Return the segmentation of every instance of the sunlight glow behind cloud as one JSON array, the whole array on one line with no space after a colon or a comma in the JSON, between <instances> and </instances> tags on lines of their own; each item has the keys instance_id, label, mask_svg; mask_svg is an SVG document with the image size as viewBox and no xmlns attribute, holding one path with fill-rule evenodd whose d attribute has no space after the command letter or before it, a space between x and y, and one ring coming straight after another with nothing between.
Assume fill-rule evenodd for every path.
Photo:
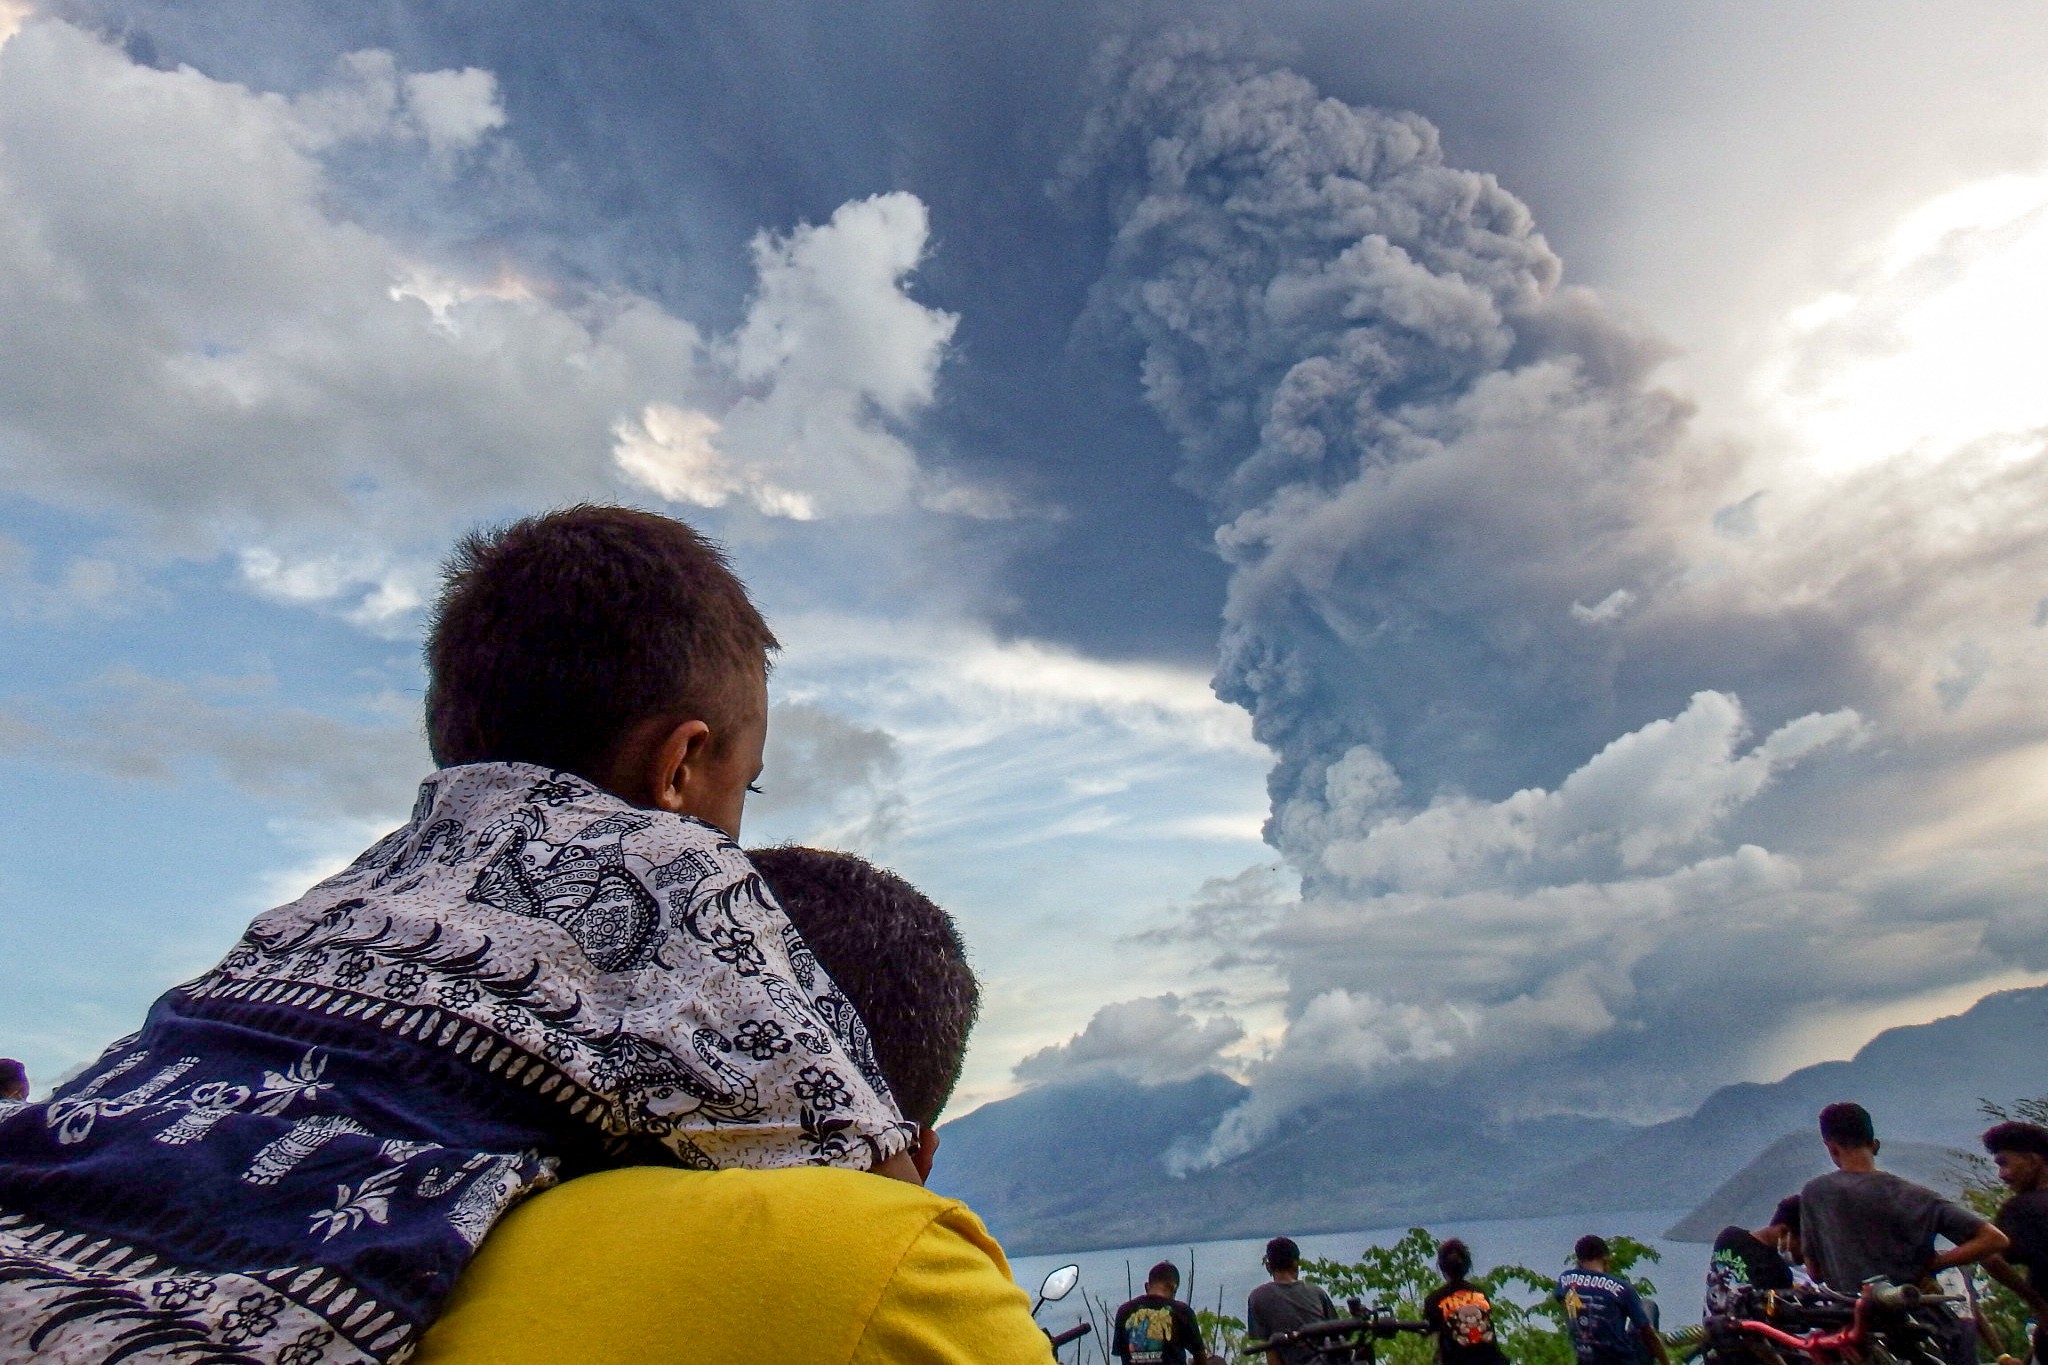
<instances>
[{"instance_id":1,"label":"sunlight glow behind cloud","mask_svg":"<svg viewBox=\"0 0 2048 1365\"><path fill-rule=\"evenodd\" d=\"M2003 175L1957 188L1922 205L1894 228L1843 288L1792 311L1784 320L1781 350L1759 378L1762 406L1781 420L1820 473L1835 477L1913 451L1938 457L1980 439L2048 427L2048 188L2048 172L2032 175Z\"/></svg>"}]
</instances>

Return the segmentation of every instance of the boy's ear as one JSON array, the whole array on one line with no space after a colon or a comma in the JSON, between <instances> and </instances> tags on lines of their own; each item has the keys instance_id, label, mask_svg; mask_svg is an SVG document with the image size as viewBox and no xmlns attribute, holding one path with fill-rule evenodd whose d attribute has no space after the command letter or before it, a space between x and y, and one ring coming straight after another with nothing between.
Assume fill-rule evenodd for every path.
<instances>
[{"instance_id":1,"label":"boy's ear","mask_svg":"<svg viewBox=\"0 0 2048 1365\"><path fill-rule=\"evenodd\" d=\"M911 1152L912 1159L918 1171L921 1181L928 1181L940 1142L940 1136L934 1128L921 1125L916 1145Z\"/></svg>"},{"instance_id":2,"label":"boy's ear","mask_svg":"<svg viewBox=\"0 0 2048 1365\"><path fill-rule=\"evenodd\" d=\"M683 813L691 808L693 779L701 785L701 765L710 754L712 734L709 725L699 718L677 723L663 732L657 732L657 742L647 750L645 778L648 798L645 805L673 813Z\"/></svg>"}]
</instances>

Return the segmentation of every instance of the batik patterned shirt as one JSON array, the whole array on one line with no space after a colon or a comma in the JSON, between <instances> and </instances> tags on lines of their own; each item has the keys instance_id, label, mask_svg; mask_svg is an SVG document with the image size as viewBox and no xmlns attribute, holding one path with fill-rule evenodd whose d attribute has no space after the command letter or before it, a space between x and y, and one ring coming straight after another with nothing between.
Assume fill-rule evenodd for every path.
<instances>
[{"instance_id":1,"label":"batik patterned shirt","mask_svg":"<svg viewBox=\"0 0 2048 1365\"><path fill-rule=\"evenodd\" d=\"M915 1130L898 1114L859 1018L816 962L736 844L703 822L631 807L571 776L516 763L446 768L423 784L411 821L301 898L260 916L216 969L158 999L142 1028L44 1102L0 1111L0 1361L333 1365L403 1360L492 1223L519 1198L565 1175L630 1164L766 1168L820 1163L863 1168L906 1148Z\"/></svg>"}]
</instances>

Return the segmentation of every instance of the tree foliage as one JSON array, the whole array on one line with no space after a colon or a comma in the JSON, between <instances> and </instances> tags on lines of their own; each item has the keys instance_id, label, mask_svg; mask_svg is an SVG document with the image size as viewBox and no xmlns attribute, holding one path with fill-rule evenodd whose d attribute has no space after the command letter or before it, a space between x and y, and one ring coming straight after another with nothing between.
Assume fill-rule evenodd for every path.
<instances>
[{"instance_id":1,"label":"tree foliage","mask_svg":"<svg viewBox=\"0 0 2048 1365\"><path fill-rule=\"evenodd\" d=\"M1439 1242L1425 1229L1416 1227L1391 1246L1370 1246L1356 1262L1314 1258L1303 1263L1301 1277L1319 1284L1340 1303L1351 1297L1389 1310L1400 1320L1420 1319L1425 1298L1443 1282L1434 1262ZM1564 1329L1562 1306L1551 1297L1557 1277L1511 1263L1471 1277L1493 1304L1495 1329L1507 1356L1516 1365L1573 1365L1574 1355ZM1628 1280L1647 1298L1655 1293L1654 1283L1630 1272L1661 1259L1655 1249L1629 1237L1609 1237L1611 1272ZM1379 1356L1384 1365L1431 1365L1434 1348L1428 1338L1405 1334L1381 1345Z\"/></svg>"}]
</instances>

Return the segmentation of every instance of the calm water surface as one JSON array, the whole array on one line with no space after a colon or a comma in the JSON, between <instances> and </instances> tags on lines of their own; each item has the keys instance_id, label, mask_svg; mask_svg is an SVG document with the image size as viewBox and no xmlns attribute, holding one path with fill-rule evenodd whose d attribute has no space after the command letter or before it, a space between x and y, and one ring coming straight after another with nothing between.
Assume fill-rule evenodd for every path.
<instances>
[{"instance_id":1,"label":"calm water surface","mask_svg":"<svg viewBox=\"0 0 2048 1365\"><path fill-rule=\"evenodd\" d=\"M1698 1319L1709 1252L1707 1244L1671 1242L1660 1235L1686 1212L1673 1210L1499 1220L1446 1221L1429 1226L1435 1237L1461 1237L1471 1246L1479 1272L1507 1262L1554 1273L1567 1267L1573 1243L1584 1233L1631 1236L1655 1248L1663 1259L1638 1270L1655 1284L1663 1324L1668 1328ZM1199 1308L1218 1309L1242 1319L1247 1292L1267 1277L1260 1264L1265 1238L1125 1248L1015 1259L1012 1266L1018 1282L1034 1292L1047 1272L1071 1261L1082 1266L1081 1287L1064 1302L1046 1305L1039 1316L1041 1324L1057 1332L1086 1317L1080 1294L1106 1301L1111 1311L1132 1293L1141 1292L1146 1269L1160 1260L1173 1260L1182 1271L1183 1295ZM1355 1261L1367 1245L1391 1245L1406 1233L1406 1226L1296 1237L1305 1256Z\"/></svg>"}]
</instances>

